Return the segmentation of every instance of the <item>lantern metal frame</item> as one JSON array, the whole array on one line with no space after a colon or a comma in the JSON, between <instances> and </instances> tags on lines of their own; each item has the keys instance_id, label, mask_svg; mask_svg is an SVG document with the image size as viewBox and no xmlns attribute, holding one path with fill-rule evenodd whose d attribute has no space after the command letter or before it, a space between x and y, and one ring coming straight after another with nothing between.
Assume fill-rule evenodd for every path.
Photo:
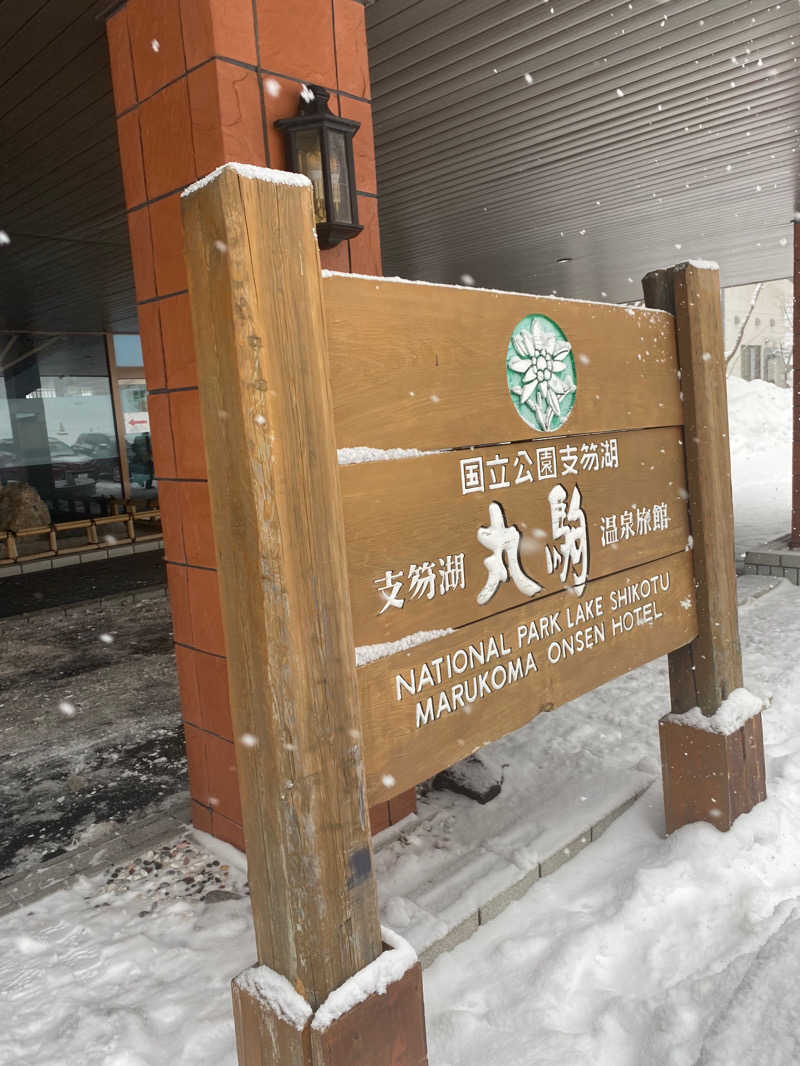
<instances>
[{"instance_id":1,"label":"lantern metal frame","mask_svg":"<svg viewBox=\"0 0 800 1066\"><path fill-rule=\"evenodd\" d=\"M316 228L319 247L324 250L334 247L342 241L356 236L364 227L359 224L353 146L353 138L361 124L354 120L346 119L332 113L327 105L331 93L323 87L309 84L300 95L300 113L294 117L277 120L274 124L285 136L290 169L297 173L303 173L299 163L297 136L299 132L318 131L320 149L326 221L317 223ZM334 219L331 167L331 148L329 133L344 134L344 150L349 189L350 222Z\"/></svg>"}]
</instances>

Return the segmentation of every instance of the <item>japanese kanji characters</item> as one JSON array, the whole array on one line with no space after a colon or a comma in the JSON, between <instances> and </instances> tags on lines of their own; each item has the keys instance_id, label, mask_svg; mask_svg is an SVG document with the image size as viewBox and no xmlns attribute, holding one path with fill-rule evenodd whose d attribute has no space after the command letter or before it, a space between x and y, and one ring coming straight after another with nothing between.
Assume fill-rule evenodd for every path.
<instances>
[{"instance_id":1,"label":"japanese kanji characters","mask_svg":"<svg viewBox=\"0 0 800 1066\"><path fill-rule=\"evenodd\" d=\"M601 517L601 546L606 547L637 537L645 536L653 532L665 531L669 528L670 520L668 506L664 501L649 507L641 508L637 506L622 512L618 515L606 515Z\"/></svg>"},{"instance_id":2,"label":"japanese kanji characters","mask_svg":"<svg viewBox=\"0 0 800 1066\"><path fill-rule=\"evenodd\" d=\"M484 605L492 598L501 584L511 579L520 592L531 597L541 591L541 586L527 575L522 569L519 558L520 533L516 526L507 526L501 505L493 501L489 506L490 521L488 526L478 527L477 540L492 553L483 560L488 573L486 583L477 595L477 604Z\"/></svg>"},{"instance_id":3,"label":"japanese kanji characters","mask_svg":"<svg viewBox=\"0 0 800 1066\"><path fill-rule=\"evenodd\" d=\"M597 472L602 470L619 468L619 449L616 437L584 442L580 446L569 444L518 448L513 453L497 451L493 456L473 455L459 460L461 494L493 492L514 486L567 477L574 477L584 472Z\"/></svg>"},{"instance_id":4,"label":"japanese kanji characters","mask_svg":"<svg viewBox=\"0 0 800 1066\"><path fill-rule=\"evenodd\" d=\"M378 613L382 614L390 607L402 608L405 601L399 594L402 588L402 584L403 570L395 573L387 569L383 578L376 579L375 583L378 587L378 591L384 600L384 605Z\"/></svg>"},{"instance_id":5,"label":"japanese kanji characters","mask_svg":"<svg viewBox=\"0 0 800 1066\"><path fill-rule=\"evenodd\" d=\"M444 595L448 592L459 588L464 590L465 586L464 553L460 553L456 555L449 555L439 559L439 594Z\"/></svg>"},{"instance_id":6,"label":"japanese kanji characters","mask_svg":"<svg viewBox=\"0 0 800 1066\"><path fill-rule=\"evenodd\" d=\"M472 457L460 460L462 495L471 493L484 491L484 482L483 461L482 457Z\"/></svg>"},{"instance_id":7,"label":"japanese kanji characters","mask_svg":"<svg viewBox=\"0 0 800 1066\"><path fill-rule=\"evenodd\" d=\"M378 614L382 614L391 607L402 609L407 600L434 599L436 595L443 596L452 591L465 588L465 577L464 552L456 554L449 554L438 560L438 568L432 560L409 564L407 572L387 570L382 578L375 579L374 583L380 596L384 602Z\"/></svg>"},{"instance_id":8,"label":"japanese kanji characters","mask_svg":"<svg viewBox=\"0 0 800 1066\"><path fill-rule=\"evenodd\" d=\"M552 488L548 496L551 512L552 535L557 544L546 546L547 573L552 574L560 567L559 580L566 585L568 576L572 575L572 583L578 595L582 595L585 588L588 573L589 549L586 516L582 508L582 499L578 485L574 486L567 505L568 494L563 485L559 484Z\"/></svg>"}]
</instances>

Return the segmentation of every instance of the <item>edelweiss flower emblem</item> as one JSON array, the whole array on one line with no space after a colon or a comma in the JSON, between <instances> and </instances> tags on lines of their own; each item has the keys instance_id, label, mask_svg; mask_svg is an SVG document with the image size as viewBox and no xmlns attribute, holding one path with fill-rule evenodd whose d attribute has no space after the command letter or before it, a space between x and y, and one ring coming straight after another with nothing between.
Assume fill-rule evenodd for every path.
<instances>
[{"instance_id":1,"label":"edelweiss flower emblem","mask_svg":"<svg viewBox=\"0 0 800 1066\"><path fill-rule=\"evenodd\" d=\"M559 428L567 419L573 407L577 388L575 363L570 343L556 323L543 315L529 315L518 324L512 334L507 353L507 380L512 399L519 414L534 429L549 432Z\"/></svg>"}]
</instances>

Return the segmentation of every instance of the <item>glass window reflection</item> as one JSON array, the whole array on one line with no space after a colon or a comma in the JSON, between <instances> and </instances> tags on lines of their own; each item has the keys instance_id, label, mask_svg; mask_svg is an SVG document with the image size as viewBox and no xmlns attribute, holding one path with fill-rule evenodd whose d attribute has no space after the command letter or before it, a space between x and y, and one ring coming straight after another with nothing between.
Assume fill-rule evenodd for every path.
<instances>
[{"instance_id":1,"label":"glass window reflection","mask_svg":"<svg viewBox=\"0 0 800 1066\"><path fill-rule=\"evenodd\" d=\"M106 511L109 498L122 498L123 489L104 335L59 335L0 333L0 484L23 482L32 485L46 503L53 521Z\"/></svg>"}]
</instances>

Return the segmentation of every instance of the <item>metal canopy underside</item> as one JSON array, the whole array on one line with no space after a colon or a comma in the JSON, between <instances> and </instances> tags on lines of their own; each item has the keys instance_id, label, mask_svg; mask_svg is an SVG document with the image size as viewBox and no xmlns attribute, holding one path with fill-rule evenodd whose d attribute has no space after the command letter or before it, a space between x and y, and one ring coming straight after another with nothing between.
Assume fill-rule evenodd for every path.
<instances>
[{"instance_id":1,"label":"metal canopy underside","mask_svg":"<svg viewBox=\"0 0 800 1066\"><path fill-rule=\"evenodd\" d=\"M0 328L85 331L109 329L136 331L136 307L115 122L104 15L109 9L109 0L0 0L0 228L8 234L11 243L0 247Z\"/></svg>"},{"instance_id":2,"label":"metal canopy underside","mask_svg":"<svg viewBox=\"0 0 800 1066\"><path fill-rule=\"evenodd\" d=\"M597 299L632 300L642 295L638 280L647 271L692 257L717 260L726 285L791 275L791 218L798 207L800 100L800 1L792 0L498 0L378 0L367 11L385 273L448 282L470 274L479 285Z\"/></svg>"},{"instance_id":3,"label":"metal canopy underside","mask_svg":"<svg viewBox=\"0 0 800 1066\"><path fill-rule=\"evenodd\" d=\"M481 285L622 300L639 296L638 278L646 271L690 256L718 259L726 284L790 275L790 220L797 204L799 93L800 2L756 0L614 0L378 0L368 11L385 266L387 272L452 282L469 273ZM110 0L0 0L0 227L12 240L0 249L0 329L134 330L136 311L104 22Z\"/></svg>"}]
</instances>

